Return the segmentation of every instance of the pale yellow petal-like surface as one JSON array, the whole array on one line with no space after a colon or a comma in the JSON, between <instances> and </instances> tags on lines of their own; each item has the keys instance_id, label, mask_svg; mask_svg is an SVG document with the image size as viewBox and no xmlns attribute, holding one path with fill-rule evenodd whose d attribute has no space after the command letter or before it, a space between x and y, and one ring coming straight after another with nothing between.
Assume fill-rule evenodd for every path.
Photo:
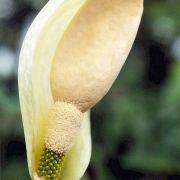
<instances>
[{"instance_id":1,"label":"pale yellow petal-like surface","mask_svg":"<svg viewBox=\"0 0 180 180\"><path fill-rule=\"evenodd\" d=\"M44 132L46 125L46 121L49 108L53 103L53 99L51 94L50 85L50 70L53 57L56 46L74 14L81 6L84 2L81 0L68 0L64 3L60 0L50 1L43 9L38 15L32 24L28 32L24 41L20 56L19 69L19 89L21 108L26 141L27 153L29 169L31 176L34 180L37 177L35 171L37 168L39 159L44 141ZM86 114L80 134L82 135L77 137L77 142L72 150L72 152L79 160L82 163L75 167L73 175L77 176L77 179L81 177L88 165L90 157L91 149L90 127L89 122L89 118ZM66 168L63 169L70 168L73 160L74 160L71 156L71 151L67 156ZM74 148L78 150L81 148L86 150L85 152L77 152ZM63 177L66 178L65 174Z\"/></svg>"},{"instance_id":2,"label":"pale yellow petal-like surface","mask_svg":"<svg viewBox=\"0 0 180 180\"><path fill-rule=\"evenodd\" d=\"M142 14L143 6L143 0L86 0L86 2L78 12L67 29L62 39L58 44L54 58L51 74L51 86L54 99L58 99L59 101L72 102L83 112L92 107L108 92L121 69L129 53L137 33Z\"/></svg>"}]
</instances>

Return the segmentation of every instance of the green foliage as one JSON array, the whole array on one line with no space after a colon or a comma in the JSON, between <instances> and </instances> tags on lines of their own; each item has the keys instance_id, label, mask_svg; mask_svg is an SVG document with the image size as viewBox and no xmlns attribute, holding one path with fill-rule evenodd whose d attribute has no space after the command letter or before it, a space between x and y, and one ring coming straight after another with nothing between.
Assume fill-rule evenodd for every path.
<instances>
[{"instance_id":1,"label":"green foliage","mask_svg":"<svg viewBox=\"0 0 180 180\"><path fill-rule=\"evenodd\" d=\"M12 159L7 162L6 167L7 168L3 168L2 171L1 176L2 180L11 180L9 179L18 180L22 179L25 180L30 180L30 179L27 169L27 163L26 161L21 159L15 158L16 159Z\"/></svg>"},{"instance_id":2,"label":"green foliage","mask_svg":"<svg viewBox=\"0 0 180 180\"><path fill-rule=\"evenodd\" d=\"M164 86L159 91L158 89L154 90L145 89L142 85L142 76L143 68L142 64L139 66L140 60L130 55L129 60L121 72L120 76L110 92L100 104L94 108L94 114L96 114L94 121L98 121L97 123L101 124L102 131L98 126L98 132L92 132L97 135L93 138L94 142L102 132L101 141L94 145L98 147L101 142L102 144L101 153L100 157L98 151L94 148L94 158L91 163L97 163L96 167L100 166L106 168L105 162L108 154L113 154L119 161L125 169L134 169L134 170L152 173L165 173L180 172L180 120L179 122L180 113L179 109L180 105L180 63L176 62L173 66L169 77ZM128 145L126 152L122 154L117 154L118 144L124 142ZM103 179L101 171L98 171L100 179ZM105 171L107 177L110 171ZM99 160L95 160L97 156ZM134 76L130 77L132 73Z\"/></svg>"},{"instance_id":3,"label":"green foliage","mask_svg":"<svg viewBox=\"0 0 180 180\"><path fill-rule=\"evenodd\" d=\"M22 122L20 121L21 117L20 116L20 112L19 101L17 93L15 94L8 93L6 88L2 86L4 85L1 82L0 91L0 112L1 116L0 118L1 122L0 131L0 136L2 137L6 137L10 135L21 136L23 131L22 128Z\"/></svg>"}]
</instances>

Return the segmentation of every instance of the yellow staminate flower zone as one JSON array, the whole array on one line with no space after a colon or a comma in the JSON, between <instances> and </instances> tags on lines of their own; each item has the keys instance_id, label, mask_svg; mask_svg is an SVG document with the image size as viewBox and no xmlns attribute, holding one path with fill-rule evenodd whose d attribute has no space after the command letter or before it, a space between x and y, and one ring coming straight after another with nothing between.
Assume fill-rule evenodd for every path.
<instances>
[{"instance_id":1,"label":"yellow staminate flower zone","mask_svg":"<svg viewBox=\"0 0 180 180\"><path fill-rule=\"evenodd\" d=\"M91 140L89 110L99 101L100 101L109 90L116 78L126 59L134 41L142 15L143 5L143 0L50 0L47 4L41 11L33 22L26 35L20 55L19 68L19 90L20 100L26 143L29 171L32 179L37 180L51 179L72 180L79 180L83 175L89 163L91 154Z\"/></svg>"}]
</instances>

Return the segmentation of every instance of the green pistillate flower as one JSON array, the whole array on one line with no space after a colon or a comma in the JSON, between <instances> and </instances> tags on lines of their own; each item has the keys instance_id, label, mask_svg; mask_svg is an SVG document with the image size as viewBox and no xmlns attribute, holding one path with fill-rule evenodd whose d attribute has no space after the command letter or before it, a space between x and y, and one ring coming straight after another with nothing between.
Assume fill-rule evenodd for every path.
<instances>
[{"instance_id":1,"label":"green pistillate flower","mask_svg":"<svg viewBox=\"0 0 180 180\"><path fill-rule=\"evenodd\" d=\"M42 153L38 169L38 174L40 177L44 177L49 180L56 180L60 176L61 170L63 167L65 156L65 154L63 153L60 154L51 150L47 148L44 148L43 153Z\"/></svg>"}]
</instances>

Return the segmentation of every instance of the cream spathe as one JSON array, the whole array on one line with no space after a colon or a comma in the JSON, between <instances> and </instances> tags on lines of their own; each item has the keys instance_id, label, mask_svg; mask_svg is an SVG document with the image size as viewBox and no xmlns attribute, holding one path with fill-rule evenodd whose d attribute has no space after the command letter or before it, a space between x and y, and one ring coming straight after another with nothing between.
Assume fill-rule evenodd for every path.
<instances>
[{"instance_id":1,"label":"cream spathe","mask_svg":"<svg viewBox=\"0 0 180 180\"><path fill-rule=\"evenodd\" d=\"M86 111L97 103L109 90L117 76L128 55L134 41L140 21L142 12L142 0L99 0L86 0L86 2L73 18L68 28L59 42L53 59L51 73L51 84L53 96L55 100L68 102L76 105L82 112Z\"/></svg>"}]
</instances>

